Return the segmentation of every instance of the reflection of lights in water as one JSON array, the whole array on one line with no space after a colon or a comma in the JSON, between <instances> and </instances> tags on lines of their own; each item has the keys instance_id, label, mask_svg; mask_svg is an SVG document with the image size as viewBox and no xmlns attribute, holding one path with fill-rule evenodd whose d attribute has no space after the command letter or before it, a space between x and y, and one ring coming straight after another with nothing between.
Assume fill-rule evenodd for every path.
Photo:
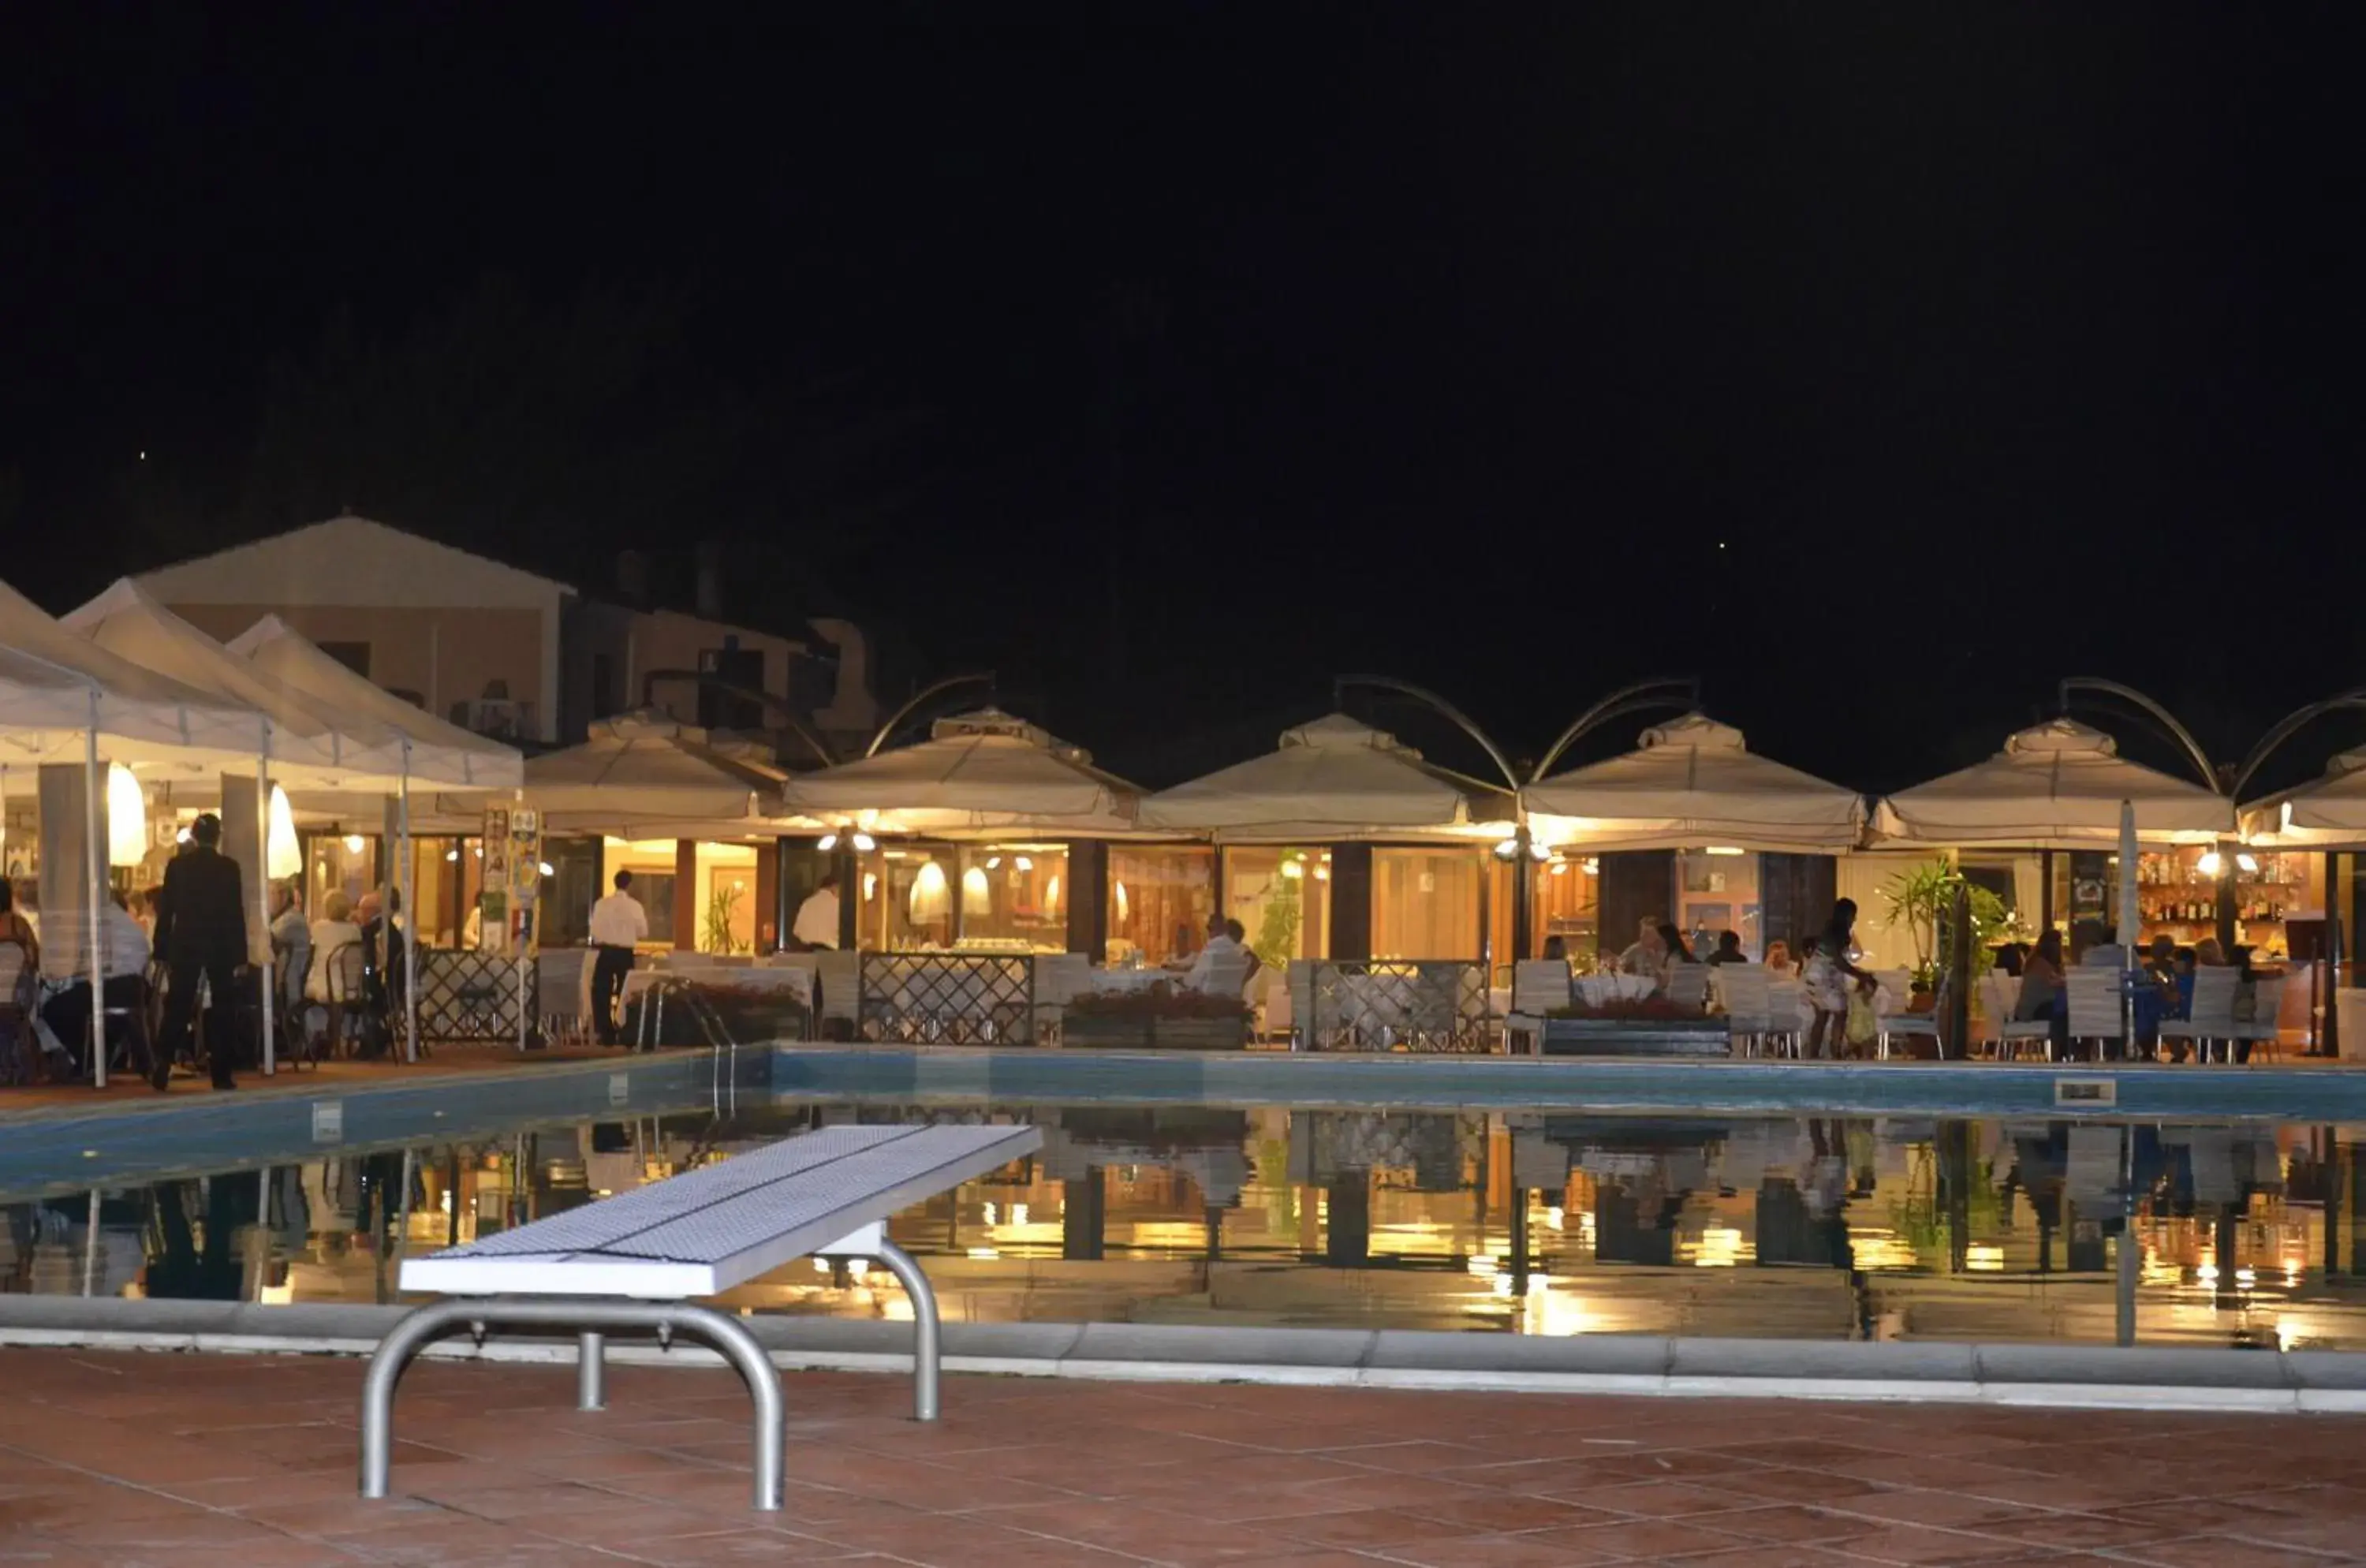
<instances>
[{"instance_id":1,"label":"reflection of lights in water","mask_svg":"<svg viewBox=\"0 0 2366 1568\"><path fill-rule=\"evenodd\" d=\"M1733 1268L1740 1258L1742 1238L1741 1231L1732 1227L1712 1225L1704 1229L1695 1252L1694 1266L1703 1268Z\"/></svg>"},{"instance_id":2,"label":"reflection of lights in water","mask_svg":"<svg viewBox=\"0 0 2366 1568\"><path fill-rule=\"evenodd\" d=\"M259 1300L262 1304L281 1305L291 1304L294 1298L294 1288L292 1284L265 1285L260 1290Z\"/></svg>"},{"instance_id":3,"label":"reflection of lights in water","mask_svg":"<svg viewBox=\"0 0 2366 1568\"><path fill-rule=\"evenodd\" d=\"M1550 1230L1558 1232L1563 1230L1565 1215L1563 1208L1558 1206L1548 1207L1545 1213L1546 1224Z\"/></svg>"},{"instance_id":4,"label":"reflection of lights in water","mask_svg":"<svg viewBox=\"0 0 2366 1568\"><path fill-rule=\"evenodd\" d=\"M1497 1260L1492 1254L1482 1254L1472 1255L1467 1261L1467 1271L1474 1276L1485 1278L1496 1276L1498 1271Z\"/></svg>"},{"instance_id":5,"label":"reflection of lights in water","mask_svg":"<svg viewBox=\"0 0 2366 1568\"><path fill-rule=\"evenodd\" d=\"M847 1268L851 1278L859 1280L864 1278L868 1270L868 1260L860 1258L848 1259Z\"/></svg>"},{"instance_id":6,"label":"reflection of lights in water","mask_svg":"<svg viewBox=\"0 0 2366 1568\"><path fill-rule=\"evenodd\" d=\"M1030 1205L1023 1201L1012 1203L1011 1212L1011 1224L1019 1225L1028 1224L1030 1217Z\"/></svg>"},{"instance_id":7,"label":"reflection of lights in water","mask_svg":"<svg viewBox=\"0 0 2366 1568\"><path fill-rule=\"evenodd\" d=\"M992 1201L987 1201L982 1204L982 1213L984 1223L989 1225L997 1224L998 1212L997 1204Z\"/></svg>"},{"instance_id":8,"label":"reflection of lights in water","mask_svg":"<svg viewBox=\"0 0 2366 1568\"><path fill-rule=\"evenodd\" d=\"M2220 1271L2214 1263L2201 1263L2195 1268L2195 1278L2198 1282L2204 1285L2214 1285L2219 1278Z\"/></svg>"},{"instance_id":9,"label":"reflection of lights in water","mask_svg":"<svg viewBox=\"0 0 2366 1568\"><path fill-rule=\"evenodd\" d=\"M2240 1267L2236 1270L2235 1280L2238 1290L2249 1291L2255 1287L2257 1280L2256 1270L2248 1267Z\"/></svg>"},{"instance_id":10,"label":"reflection of lights in water","mask_svg":"<svg viewBox=\"0 0 2366 1568\"><path fill-rule=\"evenodd\" d=\"M974 1247L967 1249L966 1257L975 1260L995 1260L1000 1257L999 1251L992 1247Z\"/></svg>"},{"instance_id":11,"label":"reflection of lights in water","mask_svg":"<svg viewBox=\"0 0 2366 1568\"><path fill-rule=\"evenodd\" d=\"M1892 1231L1879 1227L1851 1233L1851 1254L1856 1268L1867 1270L1912 1269L1917 1261L1913 1247Z\"/></svg>"},{"instance_id":12,"label":"reflection of lights in water","mask_svg":"<svg viewBox=\"0 0 2366 1568\"><path fill-rule=\"evenodd\" d=\"M2003 1247L1994 1245L1971 1245L1966 1250L1966 1267L1968 1271L2000 1272L2004 1267Z\"/></svg>"}]
</instances>

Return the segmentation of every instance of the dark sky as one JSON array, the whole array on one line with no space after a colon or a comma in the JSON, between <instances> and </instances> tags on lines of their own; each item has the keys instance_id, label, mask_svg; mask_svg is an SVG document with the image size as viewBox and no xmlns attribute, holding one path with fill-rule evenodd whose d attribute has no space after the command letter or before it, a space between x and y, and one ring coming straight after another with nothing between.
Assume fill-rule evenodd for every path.
<instances>
[{"instance_id":1,"label":"dark sky","mask_svg":"<svg viewBox=\"0 0 2366 1568\"><path fill-rule=\"evenodd\" d=\"M1251 750L1328 705L1333 673L1374 669L1435 685L1527 755L1601 691L1642 672L1691 673L1759 750L1876 789L1974 758L2049 703L2060 674L2111 673L2155 691L2231 752L2296 703L2366 679L2356 584L2361 477L2358 7L1899 6L850 7L209 6L12 6L0 20L0 487L10 578L60 609L114 576L254 533L274 365L313 361L332 319L364 343L400 345L496 276L516 299L563 305L593 288L685 299L666 367L592 439L511 407L518 474L440 476L483 504L419 502L416 472L320 479L387 520L603 585L615 549L727 540L749 619L850 607L943 669L992 665L1015 703L1153 782ZM842 484L812 481L811 427L887 431ZM651 457L637 446L653 408L694 429ZM2347 730L2330 725L2293 759L2310 770ZM695 439L718 422L740 433L719 457Z\"/></svg>"}]
</instances>

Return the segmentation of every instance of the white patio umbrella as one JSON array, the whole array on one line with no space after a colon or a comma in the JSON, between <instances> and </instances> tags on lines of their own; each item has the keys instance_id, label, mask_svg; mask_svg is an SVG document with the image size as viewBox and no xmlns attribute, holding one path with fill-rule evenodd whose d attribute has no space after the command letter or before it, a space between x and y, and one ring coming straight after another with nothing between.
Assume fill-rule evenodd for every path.
<instances>
[{"instance_id":1,"label":"white patio umbrella","mask_svg":"<svg viewBox=\"0 0 2366 1568\"><path fill-rule=\"evenodd\" d=\"M1696 713L1643 731L1638 750L1549 777L1522 792L1533 834L1541 842L1609 850L1725 846L1765 852L1832 853L1854 847L1862 833L1865 805L1858 793L1748 751L1743 732Z\"/></svg>"},{"instance_id":2,"label":"white patio umbrella","mask_svg":"<svg viewBox=\"0 0 2366 1568\"><path fill-rule=\"evenodd\" d=\"M1143 802L1139 819L1145 828L1211 834L1226 841L1335 841L1367 838L1500 838L1512 829L1515 811L1509 793L1429 762L1393 736L1336 713L1283 732L1275 750L1158 792Z\"/></svg>"},{"instance_id":3,"label":"white patio umbrella","mask_svg":"<svg viewBox=\"0 0 2366 1568\"><path fill-rule=\"evenodd\" d=\"M2270 847L2338 850L2366 847L2366 748L2341 752L2328 761L2324 773L2317 778L2245 806L2241 812L2242 837L2247 843Z\"/></svg>"},{"instance_id":4,"label":"white patio umbrella","mask_svg":"<svg viewBox=\"0 0 2366 1568\"><path fill-rule=\"evenodd\" d=\"M621 838L718 838L745 836L806 826L783 818L777 803L788 775L760 750L650 712L595 722L585 743L526 761L524 771L525 800L543 813L546 832L601 833Z\"/></svg>"},{"instance_id":5,"label":"white patio umbrella","mask_svg":"<svg viewBox=\"0 0 2366 1568\"><path fill-rule=\"evenodd\" d=\"M1107 835L1136 831L1140 789L1092 765L1089 753L999 709L988 708L937 721L927 741L794 777L781 796L786 810L833 824L845 821L877 831L952 832L1019 829Z\"/></svg>"},{"instance_id":6,"label":"white patio umbrella","mask_svg":"<svg viewBox=\"0 0 2366 1568\"><path fill-rule=\"evenodd\" d=\"M2133 807L2139 840L2157 843L2210 843L2232 835L2236 827L2232 802L2210 789L2118 756L2112 738L2075 720L2057 718L2009 736L2000 752L1981 763L1895 793L1881 800L1873 816L1873 838L1876 844L1996 845L2022 848L2102 849L2119 839L2123 802Z\"/></svg>"}]
</instances>

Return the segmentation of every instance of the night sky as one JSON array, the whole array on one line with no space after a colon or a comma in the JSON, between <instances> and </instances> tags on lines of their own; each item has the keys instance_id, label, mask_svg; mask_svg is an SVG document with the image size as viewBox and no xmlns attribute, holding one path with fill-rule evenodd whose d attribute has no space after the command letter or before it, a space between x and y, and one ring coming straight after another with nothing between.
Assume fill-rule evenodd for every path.
<instances>
[{"instance_id":1,"label":"night sky","mask_svg":"<svg viewBox=\"0 0 2366 1568\"><path fill-rule=\"evenodd\" d=\"M56 610L124 573L327 514L341 505L604 590L617 549L725 542L738 618L787 626L828 611L879 627L912 672L994 667L1007 700L1155 784L1245 755L1330 705L1333 674L1371 669L1433 685L1530 757L1599 693L1641 673L1689 674L1760 751L1873 790L1971 761L2051 705L2057 676L2107 673L2151 690L2234 755L2289 707L2366 679L2358 598L2361 444L2359 7L1915 6L795 7L315 6L14 6L0 14L0 572ZM1411 712L1368 709L1453 761L1479 761ZM2301 772L2366 728L2330 723L2293 749Z\"/></svg>"}]
</instances>

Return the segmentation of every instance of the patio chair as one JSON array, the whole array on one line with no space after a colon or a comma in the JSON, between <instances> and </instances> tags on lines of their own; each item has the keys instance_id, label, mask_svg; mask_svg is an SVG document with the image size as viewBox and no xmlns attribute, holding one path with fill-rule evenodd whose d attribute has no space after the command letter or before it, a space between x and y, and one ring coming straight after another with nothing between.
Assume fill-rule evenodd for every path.
<instances>
[{"instance_id":1,"label":"patio chair","mask_svg":"<svg viewBox=\"0 0 2366 1568\"><path fill-rule=\"evenodd\" d=\"M1773 1029L1773 976L1762 966L1744 964L1720 965L1716 979L1727 1013L1729 1038L1735 1055L1750 1055Z\"/></svg>"},{"instance_id":2,"label":"patio chair","mask_svg":"<svg viewBox=\"0 0 2366 1568\"><path fill-rule=\"evenodd\" d=\"M2020 1046L2034 1043L2043 1046L2047 1061L2054 1056L2051 1021L2043 1019L2021 1020L2014 1017L2013 993L2010 981L1992 975L1982 982L1981 989L1987 1011L1993 1023L2000 1058L2018 1058Z\"/></svg>"},{"instance_id":3,"label":"patio chair","mask_svg":"<svg viewBox=\"0 0 2366 1568\"><path fill-rule=\"evenodd\" d=\"M2235 1023L2233 1040L2253 1047L2248 1055L2275 1055L2281 1047L2278 1021L2287 981L2284 976L2261 977L2254 982L2251 1008L2248 1018L2237 1015Z\"/></svg>"},{"instance_id":4,"label":"patio chair","mask_svg":"<svg viewBox=\"0 0 2366 1568\"><path fill-rule=\"evenodd\" d=\"M2239 975L2230 966L2214 965L2196 968L2191 1000L2187 1018L2163 1020L2160 1028L2161 1039L2189 1041L2194 1045L2194 1061L2206 1061L2210 1041L2231 1042L2236 1038L2235 1003Z\"/></svg>"},{"instance_id":5,"label":"patio chair","mask_svg":"<svg viewBox=\"0 0 2366 1568\"><path fill-rule=\"evenodd\" d=\"M331 950L322 962L327 995L325 1006L326 1033L318 1050L334 1057L350 1041L358 1047L362 1027L366 1018L367 994L365 953L359 942L346 942Z\"/></svg>"},{"instance_id":6,"label":"patio chair","mask_svg":"<svg viewBox=\"0 0 2366 1568\"><path fill-rule=\"evenodd\" d=\"M1707 965L1680 963L1671 967L1667 983L1667 993L1670 1000L1679 1007L1699 1008L1705 1005L1707 987Z\"/></svg>"},{"instance_id":7,"label":"patio chair","mask_svg":"<svg viewBox=\"0 0 2366 1568\"><path fill-rule=\"evenodd\" d=\"M1794 979L1774 980L1769 987L1769 1023L1762 1042L1771 1051L1787 1047L1791 1056L1797 1057L1806 1023L1808 1005L1804 982Z\"/></svg>"},{"instance_id":8,"label":"patio chair","mask_svg":"<svg viewBox=\"0 0 2366 1568\"><path fill-rule=\"evenodd\" d=\"M2123 1015L2120 969L2091 965L2075 965L2065 974L2068 995L2068 1033L2073 1042L2094 1041L2098 1061L2109 1055L2106 1046L2111 1043L2126 1043L2125 1021Z\"/></svg>"},{"instance_id":9,"label":"patio chair","mask_svg":"<svg viewBox=\"0 0 2366 1568\"><path fill-rule=\"evenodd\" d=\"M1553 1012L1570 1007L1572 995L1572 972L1566 961L1560 959L1521 960L1514 964L1512 1006L1506 1022L1507 1037L1526 1037L1530 1054L1539 1054L1544 1021Z\"/></svg>"}]
</instances>

